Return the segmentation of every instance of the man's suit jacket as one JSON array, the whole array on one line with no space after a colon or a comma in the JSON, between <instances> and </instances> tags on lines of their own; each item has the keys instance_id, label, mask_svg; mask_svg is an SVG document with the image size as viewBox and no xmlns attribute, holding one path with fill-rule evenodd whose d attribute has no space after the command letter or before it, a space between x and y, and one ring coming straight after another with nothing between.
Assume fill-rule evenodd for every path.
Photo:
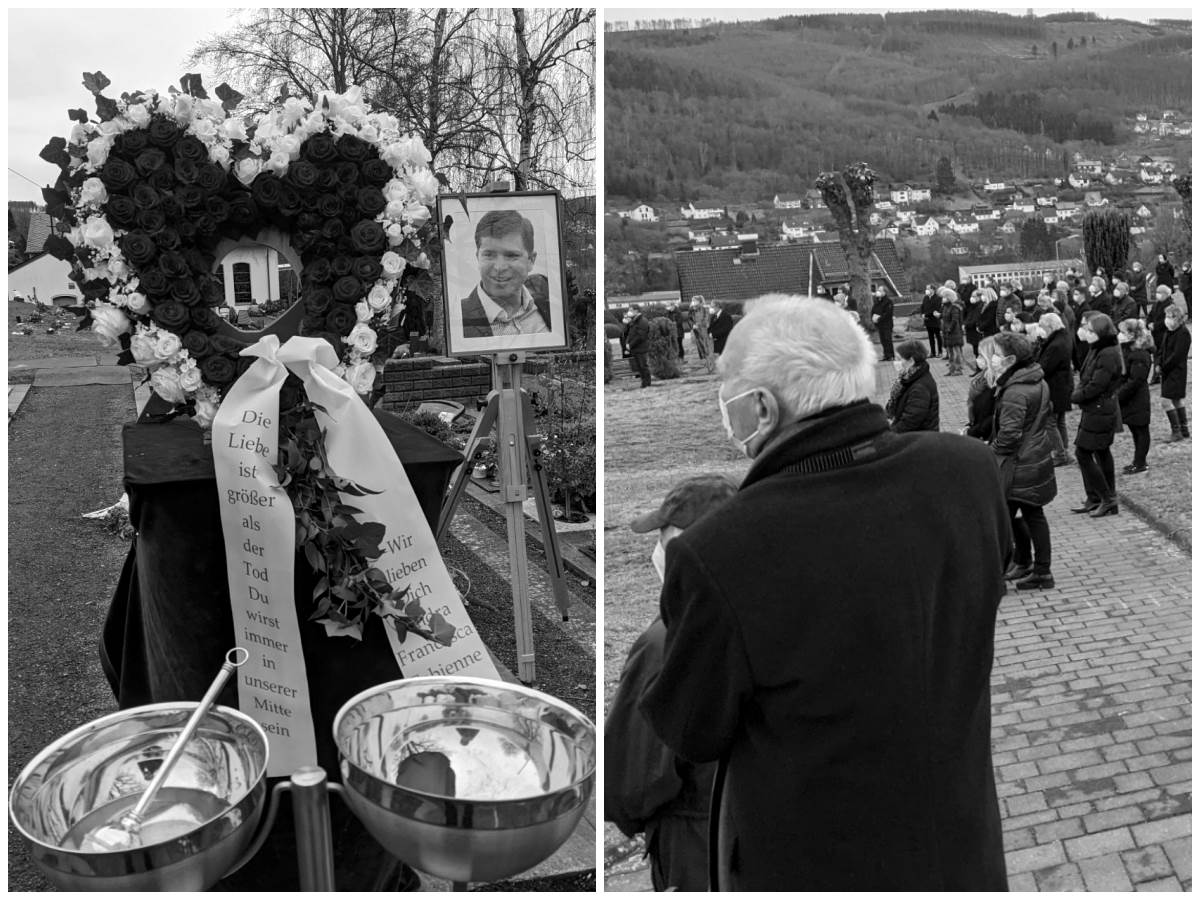
<instances>
[{"instance_id":1,"label":"man's suit jacket","mask_svg":"<svg viewBox=\"0 0 1200 900\"><path fill-rule=\"evenodd\" d=\"M733 321L729 314L723 310L722 310L710 320L709 330L713 339L714 351L718 354L723 353L726 340L733 327Z\"/></svg>"},{"instance_id":2,"label":"man's suit jacket","mask_svg":"<svg viewBox=\"0 0 1200 900\"><path fill-rule=\"evenodd\" d=\"M494 333L479 296L477 285L468 296L460 300L463 323L463 337L468 338L481 338L492 337ZM550 309L548 279L542 275L533 275L525 283L525 288L529 290L536 308L548 328L552 328Z\"/></svg>"}]
</instances>

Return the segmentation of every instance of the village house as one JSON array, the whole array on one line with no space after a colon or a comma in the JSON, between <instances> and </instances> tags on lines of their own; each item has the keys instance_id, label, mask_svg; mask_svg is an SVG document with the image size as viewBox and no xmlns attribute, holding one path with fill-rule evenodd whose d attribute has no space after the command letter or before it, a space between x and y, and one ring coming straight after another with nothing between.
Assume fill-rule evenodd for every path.
<instances>
[{"instance_id":1,"label":"village house","mask_svg":"<svg viewBox=\"0 0 1200 900\"><path fill-rule=\"evenodd\" d=\"M1091 181L1090 177L1073 171L1068 177L1067 181L1070 186L1078 190L1082 190L1090 185Z\"/></svg>"},{"instance_id":2,"label":"village house","mask_svg":"<svg viewBox=\"0 0 1200 900\"><path fill-rule=\"evenodd\" d=\"M721 208L696 208L693 203L689 202L688 207L680 207L680 214L683 218L691 220L702 219L715 219L724 217L724 210Z\"/></svg>"},{"instance_id":3,"label":"village house","mask_svg":"<svg viewBox=\"0 0 1200 900\"><path fill-rule=\"evenodd\" d=\"M659 218L654 208L646 204L640 204L627 211L622 211L618 213L622 218L626 218L638 222L657 222Z\"/></svg>"},{"instance_id":4,"label":"village house","mask_svg":"<svg viewBox=\"0 0 1200 900\"><path fill-rule=\"evenodd\" d=\"M1108 205L1108 200L1103 197L1100 191L1093 190L1085 192L1084 199L1084 204L1089 207L1098 207Z\"/></svg>"},{"instance_id":5,"label":"village house","mask_svg":"<svg viewBox=\"0 0 1200 900\"><path fill-rule=\"evenodd\" d=\"M782 195L775 194L773 201L773 205L775 209L798 209L804 207L805 199L803 195Z\"/></svg>"},{"instance_id":6,"label":"village house","mask_svg":"<svg viewBox=\"0 0 1200 900\"><path fill-rule=\"evenodd\" d=\"M997 181L995 180L985 180L984 185L984 190L990 192L996 192L1006 190L1006 183L1002 180Z\"/></svg>"},{"instance_id":7,"label":"village house","mask_svg":"<svg viewBox=\"0 0 1200 900\"><path fill-rule=\"evenodd\" d=\"M927 201L931 199L931 190L927 187L916 186L906 183L890 185L889 196L892 202L897 204Z\"/></svg>"},{"instance_id":8,"label":"village house","mask_svg":"<svg viewBox=\"0 0 1200 900\"><path fill-rule=\"evenodd\" d=\"M1163 183L1164 177L1161 171L1156 167L1143 166L1139 171L1138 178L1143 184L1154 185Z\"/></svg>"},{"instance_id":9,"label":"village house","mask_svg":"<svg viewBox=\"0 0 1200 900\"><path fill-rule=\"evenodd\" d=\"M979 231L979 223L973 219L959 218L953 218L948 227L957 234L977 234Z\"/></svg>"},{"instance_id":10,"label":"village house","mask_svg":"<svg viewBox=\"0 0 1200 900\"><path fill-rule=\"evenodd\" d=\"M1076 164L1076 171L1087 175L1098 176L1102 174L1103 170L1103 165L1100 160L1090 159L1081 159Z\"/></svg>"},{"instance_id":11,"label":"village house","mask_svg":"<svg viewBox=\"0 0 1200 900\"><path fill-rule=\"evenodd\" d=\"M913 227L914 231L918 236L929 237L937 234L940 230L940 226L937 220L933 217L928 217L923 223L918 221L914 223Z\"/></svg>"},{"instance_id":12,"label":"village house","mask_svg":"<svg viewBox=\"0 0 1200 900\"><path fill-rule=\"evenodd\" d=\"M75 283L70 278L71 267L69 263L44 252L8 272L7 285L10 297L17 296L42 305L75 305L82 301L82 295Z\"/></svg>"},{"instance_id":13,"label":"village house","mask_svg":"<svg viewBox=\"0 0 1200 900\"><path fill-rule=\"evenodd\" d=\"M1023 198L1016 198L1007 208L1008 211L1029 214L1035 213L1036 205L1034 201Z\"/></svg>"}]
</instances>

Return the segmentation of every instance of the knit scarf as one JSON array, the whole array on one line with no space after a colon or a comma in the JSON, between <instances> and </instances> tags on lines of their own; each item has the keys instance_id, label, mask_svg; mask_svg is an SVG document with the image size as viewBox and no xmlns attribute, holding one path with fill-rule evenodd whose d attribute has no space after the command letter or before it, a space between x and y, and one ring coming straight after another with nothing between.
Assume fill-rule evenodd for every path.
<instances>
[{"instance_id":1,"label":"knit scarf","mask_svg":"<svg viewBox=\"0 0 1200 900\"><path fill-rule=\"evenodd\" d=\"M903 373L896 379L891 388L888 402L885 409L889 417L894 417L897 403L899 398L906 388L918 379L924 372L928 371L928 364L923 362L915 365L907 372Z\"/></svg>"}]
</instances>

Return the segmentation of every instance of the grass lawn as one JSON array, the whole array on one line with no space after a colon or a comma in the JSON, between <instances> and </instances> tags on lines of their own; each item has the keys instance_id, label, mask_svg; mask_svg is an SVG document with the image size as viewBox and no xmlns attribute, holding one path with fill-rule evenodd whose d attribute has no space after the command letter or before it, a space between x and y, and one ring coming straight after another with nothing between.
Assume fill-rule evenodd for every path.
<instances>
[{"instance_id":1,"label":"grass lawn","mask_svg":"<svg viewBox=\"0 0 1200 900\"><path fill-rule=\"evenodd\" d=\"M39 310L35 305L21 302L8 302L8 346L10 363L54 357L110 355L90 330L79 332L75 330L79 320L74 314L67 312ZM28 322L29 316L42 313L42 322L32 324ZM32 334L15 334L23 328L32 328ZM51 327L56 331L52 334L46 333Z\"/></svg>"}]
</instances>

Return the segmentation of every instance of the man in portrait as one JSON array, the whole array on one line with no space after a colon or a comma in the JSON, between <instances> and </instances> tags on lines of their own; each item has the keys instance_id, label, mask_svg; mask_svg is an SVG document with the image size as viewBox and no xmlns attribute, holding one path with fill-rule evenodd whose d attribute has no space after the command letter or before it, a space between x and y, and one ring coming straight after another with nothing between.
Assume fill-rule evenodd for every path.
<instances>
[{"instance_id":1,"label":"man in portrait","mask_svg":"<svg viewBox=\"0 0 1200 900\"><path fill-rule=\"evenodd\" d=\"M537 258L532 223L518 212L511 210L492 210L479 219L475 232L476 257L479 273L479 282L469 295L460 300L464 338L479 338L547 333L551 331L551 321L548 279L543 275L530 275Z\"/></svg>"}]
</instances>

